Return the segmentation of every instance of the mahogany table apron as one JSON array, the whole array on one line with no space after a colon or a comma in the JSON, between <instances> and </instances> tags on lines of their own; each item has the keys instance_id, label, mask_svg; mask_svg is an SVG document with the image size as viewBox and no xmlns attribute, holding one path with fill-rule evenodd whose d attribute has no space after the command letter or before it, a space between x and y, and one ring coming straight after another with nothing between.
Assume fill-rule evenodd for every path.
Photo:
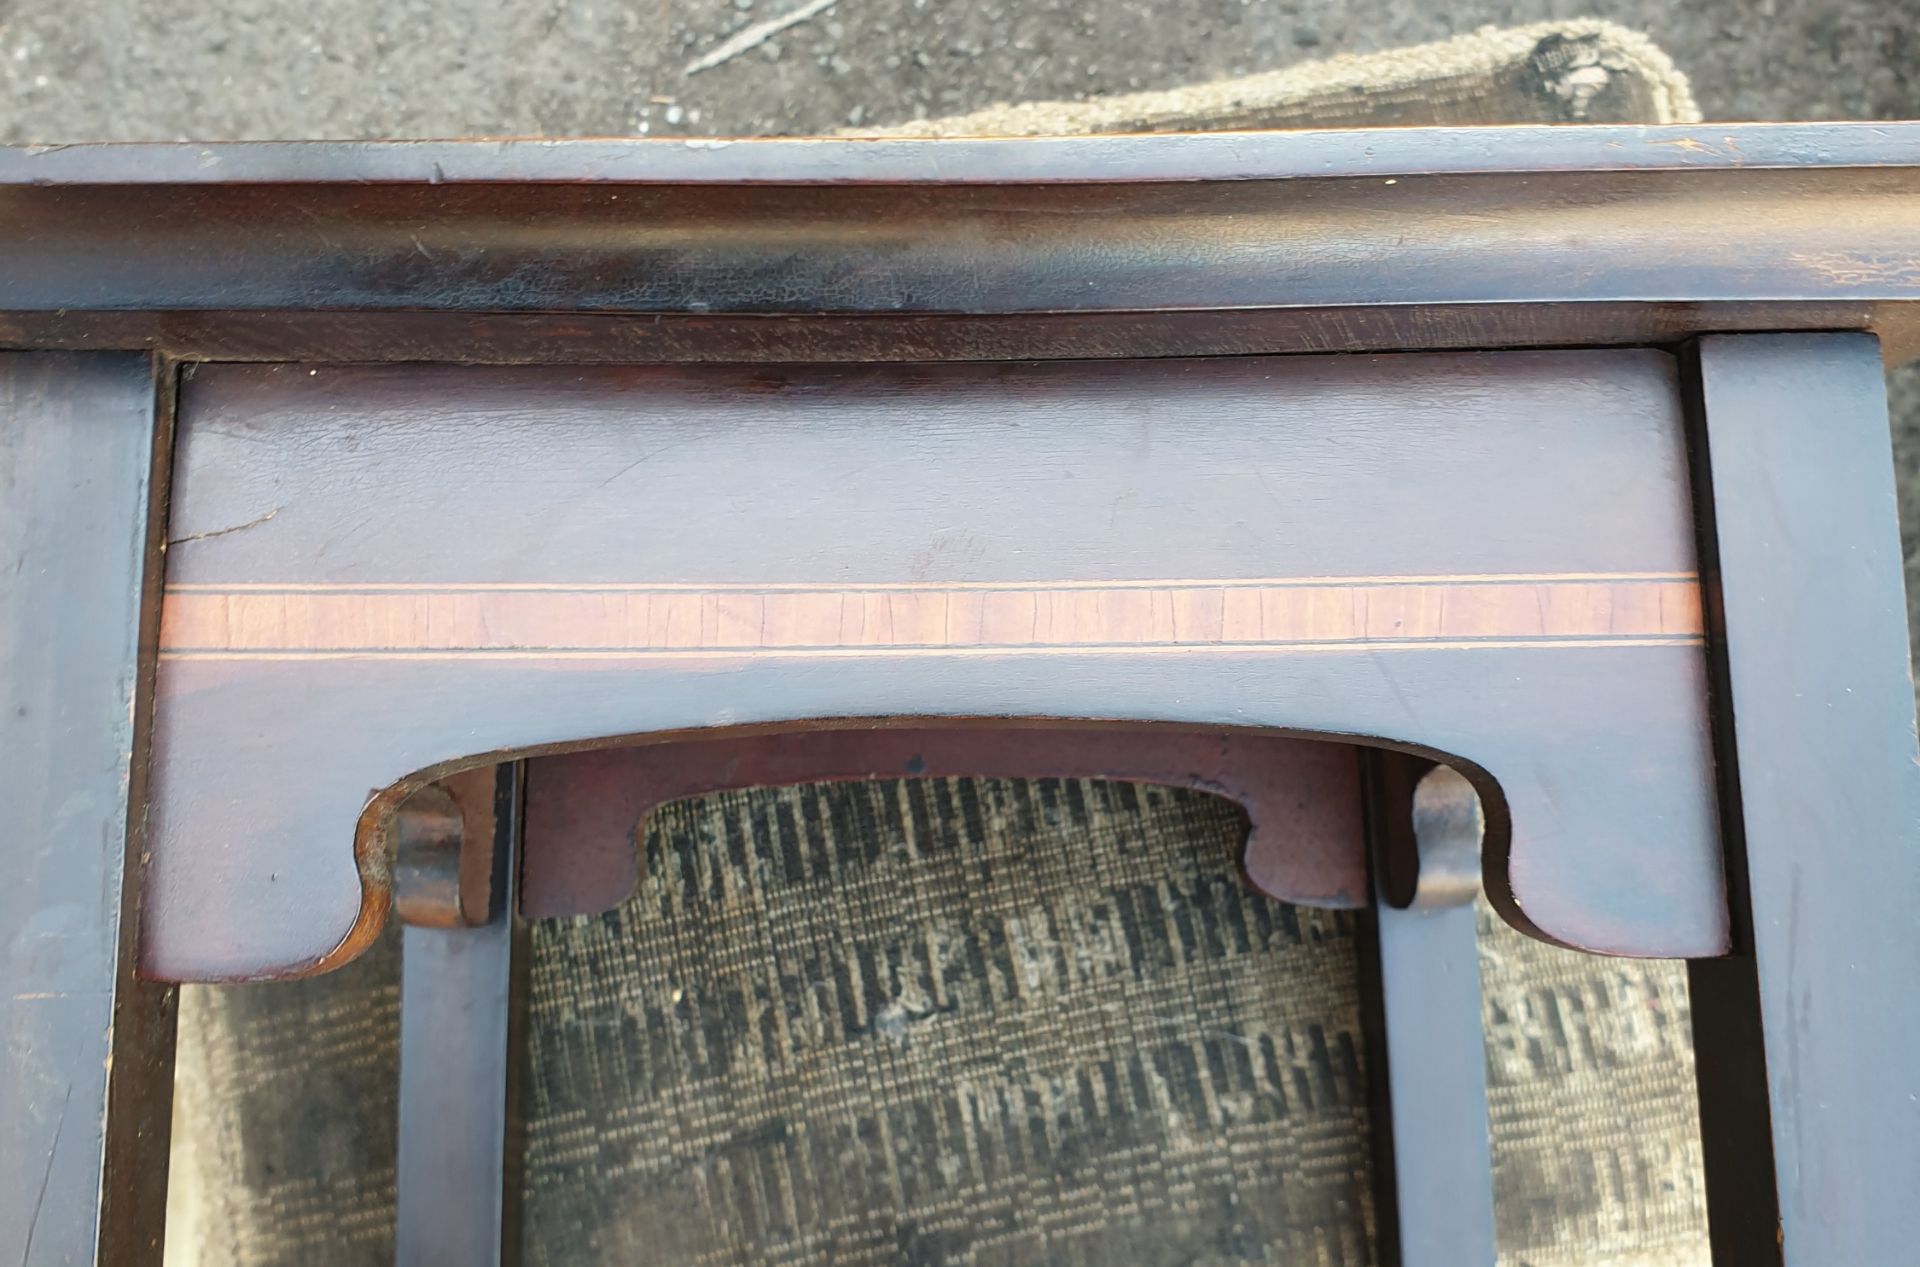
<instances>
[{"instance_id":1,"label":"mahogany table apron","mask_svg":"<svg viewBox=\"0 0 1920 1267\"><path fill-rule=\"evenodd\" d=\"M1700 360L1625 350L926 366L621 368L202 366L181 384L156 687L143 968L159 979L237 979L309 971L352 955L379 924L390 894L388 811L431 776L512 755L731 728L925 718L1168 723L1316 734L1429 753L1467 772L1489 813L1487 884L1508 915L1535 933L1601 952L1715 957L1728 947L1708 684L1710 657L1698 568L1685 397ZM1855 393L1877 367L1866 344L1808 338L1709 345L1709 355L1812 351ZM1722 514L1744 511L1740 480L1712 471ZM1291 893L1334 906L1365 902L1364 892ZM1746 363L1743 380L1793 357ZM1754 1133L1752 1100L1731 1133Z\"/></svg>"},{"instance_id":2,"label":"mahogany table apron","mask_svg":"<svg viewBox=\"0 0 1920 1267\"><path fill-rule=\"evenodd\" d=\"M1710 956L1726 946L1694 538L1676 361L1657 351L1618 351L933 366L635 369L203 366L183 384L160 649L143 968L165 979L252 978L325 968L362 948L386 912L386 812L428 775L475 762L627 736L867 718L1018 718L1272 728L1375 740L1457 759L1491 808L1490 891L1512 919L1550 939L1611 953ZM1366 895L1287 894L1354 904ZM358 822L359 856L340 845Z\"/></svg>"},{"instance_id":3,"label":"mahogany table apron","mask_svg":"<svg viewBox=\"0 0 1920 1267\"><path fill-rule=\"evenodd\" d=\"M145 964L155 976L266 976L338 962L377 928L389 890L385 808L461 762L707 729L933 718L1048 720L1143 722L1349 735L1449 756L1472 773L1493 816L1491 887L1513 917L1549 937L1614 953L1715 955L1727 938L1704 678L1706 661L1677 361L1660 351L925 366L564 369L202 366L183 384L159 670ZM1467 912L1381 924L1396 1164L1404 1263L1490 1261L1490 1183ZM502 1086L512 1022L452 1028L441 1006L510 998L511 938L409 930L399 1248L408 1262L487 1253L506 1217L444 1217L502 1199L504 1122L476 1108ZM1365 883L1322 884L1281 861L1261 871L1291 900L1359 906ZM265 785L287 790L258 806L239 842L227 807ZM358 869L336 826L359 819ZM631 820L606 835L632 853Z\"/></svg>"}]
</instances>

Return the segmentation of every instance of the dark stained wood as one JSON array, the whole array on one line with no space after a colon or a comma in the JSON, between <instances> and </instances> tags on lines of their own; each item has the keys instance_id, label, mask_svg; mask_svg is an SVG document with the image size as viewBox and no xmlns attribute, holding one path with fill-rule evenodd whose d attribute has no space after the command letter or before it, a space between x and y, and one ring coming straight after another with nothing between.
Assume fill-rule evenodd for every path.
<instances>
[{"instance_id":1,"label":"dark stained wood","mask_svg":"<svg viewBox=\"0 0 1920 1267\"><path fill-rule=\"evenodd\" d=\"M1423 304L1380 307L1341 306L977 316L951 314L782 316L669 314L280 311L0 312L0 341L8 346L62 350L120 347L159 351L183 361L440 362L459 364L844 363L1076 359L1655 344L1673 343L1697 334L1752 330L1878 330L1894 359L1920 349L1920 325L1910 304L1889 300L1832 302Z\"/></svg>"},{"instance_id":2,"label":"dark stained wood","mask_svg":"<svg viewBox=\"0 0 1920 1267\"><path fill-rule=\"evenodd\" d=\"M1758 335L1704 340L1699 348L1699 461L1712 490L1711 551L1704 560L1721 666L1722 761L1738 799L1728 815L1743 909L1740 953L1751 965L1695 977L1711 993L1700 1023L1703 1125L1708 1150L1716 1263L1783 1261L1790 1266L1910 1261L1920 1236L1920 1052L1920 774L1884 386L1877 346L1865 337ZM1767 1175L1755 1180L1750 1125L1770 1121L1777 1206L1763 1196ZM1742 1019L1737 991L1751 988L1757 1020ZM1732 1102L1741 1090L1764 1091L1764 1099Z\"/></svg>"},{"instance_id":3,"label":"dark stained wood","mask_svg":"<svg viewBox=\"0 0 1920 1267\"><path fill-rule=\"evenodd\" d=\"M685 797L746 787L926 777L1038 777L1115 779L1196 788L1234 799L1248 812L1249 828L1243 863L1248 881L1270 896L1298 904L1340 908L1362 907L1368 899L1356 755L1349 745L1294 739L1257 732L1197 732L1167 728L985 727L816 729L604 748L530 760L522 909L531 918L598 914L625 901L639 878L638 834L654 808Z\"/></svg>"},{"instance_id":4,"label":"dark stained wood","mask_svg":"<svg viewBox=\"0 0 1920 1267\"><path fill-rule=\"evenodd\" d=\"M0 186L0 205L14 249L0 259L0 311L393 311L754 314L990 314L1493 303L1871 304L1920 300L1920 271L1880 262L1920 259L1920 165L1870 169L1583 171L1519 175L1407 174L1389 188L1373 176L1164 184L707 186L701 185L362 185Z\"/></svg>"},{"instance_id":5,"label":"dark stained wood","mask_svg":"<svg viewBox=\"0 0 1920 1267\"><path fill-rule=\"evenodd\" d=\"M264 976L323 968L355 953L385 914L384 812L419 779L464 764L630 736L857 718L1081 719L1348 735L1455 755L1490 805L1489 885L1510 917L1544 936L1621 953L1714 954L1724 946L1725 913L1712 803L1692 525L1672 360L1654 352L882 368L501 370L206 367L187 384L163 645L146 970L163 978Z\"/></svg>"},{"instance_id":6,"label":"dark stained wood","mask_svg":"<svg viewBox=\"0 0 1920 1267\"><path fill-rule=\"evenodd\" d=\"M932 359L1174 355L1651 342L1725 329L1872 329L1895 360L1920 352L1920 124L1797 124L1659 128L1522 128L974 140L533 141L15 147L0 150L0 214L11 250L0 256L0 338L17 347L154 349L182 359L534 361ZM712 315L791 317L778 323L716 321Z\"/></svg>"},{"instance_id":7,"label":"dark stained wood","mask_svg":"<svg viewBox=\"0 0 1920 1267\"><path fill-rule=\"evenodd\" d=\"M1728 845L1725 870L1728 893L1730 954L1688 961L1689 1014L1696 1064L1705 1193L1713 1260L1721 1265L1779 1265L1782 1251L1765 1030L1760 1014L1758 965L1753 952L1752 906L1743 839L1743 816L1726 670L1724 608L1717 600L1718 556L1698 348L1697 343L1682 349L1683 389L1690 415L1690 454L1700 534L1700 557L1709 636L1709 688L1717 753L1715 776Z\"/></svg>"},{"instance_id":8,"label":"dark stained wood","mask_svg":"<svg viewBox=\"0 0 1920 1267\"><path fill-rule=\"evenodd\" d=\"M1419 846L1411 815L1415 788L1433 764L1405 754L1373 751L1366 762L1367 830L1373 854L1376 885L1374 909L1360 930L1369 943L1362 955L1369 1037L1377 1159L1382 1177L1382 1259L1396 1267L1493 1267L1495 1256L1492 1163L1477 947L1477 916L1471 900L1400 910L1415 893L1395 894L1386 877L1400 871L1417 874Z\"/></svg>"},{"instance_id":9,"label":"dark stained wood","mask_svg":"<svg viewBox=\"0 0 1920 1267\"><path fill-rule=\"evenodd\" d=\"M1688 998L1697 1077L1704 1189L1713 1262L1721 1267L1776 1267L1781 1262L1782 1244L1767 1067L1766 1031L1760 1016L1757 964L1749 951L1688 962ZM1748 893L1735 859L1729 858L1729 897L1743 906Z\"/></svg>"},{"instance_id":10,"label":"dark stained wood","mask_svg":"<svg viewBox=\"0 0 1920 1267\"><path fill-rule=\"evenodd\" d=\"M1392 634L1364 624L1415 619L1450 637L1520 634L1699 636L1698 611L1673 606L1696 572L1675 361L1656 351L1601 352L1192 360L1107 365L1028 365L546 368L202 366L186 375L167 581L170 652L296 649L324 628L305 619L270 631L206 622L230 598L240 610L259 596L394 598L426 609L463 594L565 619L546 633L572 638L615 618L606 594L660 594L662 617L686 595L784 596L793 620L674 628L670 646L743 649L806 633L808 595L1015 593L1192 591L1233 624L1218 585L1339 594L1323 609L1270 613L1308 637ZM1350 590L1404 584L1495 587L1501 604L1366 611ZM1149 631L1161 609L1091 602L1060 610L1084 634ZM1581 480L1508 479L1508 451L1580 470ZM346 630L349 648L407 650L410 634L395 628ZM1613 610L1584 605L1610 584L1636 587ZM1369 532L1337 533L1329 520L1364 510ZM1516 584L1548 587L1569 605L1544 608ZM406 550L378 552L366 539L405 530ZM1045 641L1028 606L1013 642ZM998 642L991 624L968 639L956 624L954 641ZM1367 473L1394 479L1391 491L1364 483Z\"/></svg>"},{"instance_id":11,"label":"dark stained wood","mask_svg":"<svg viewBox=\"0 0 1920 1267\"><path fill-rule=\"evenodd\" d=\"M403 929L395 1257L398 1267L499 1267L519 1261L520 1160L519 1111L524 1060L527 957L524 928L514 911L514 875L522 808L523 768L510 763L453 774L444 784L458 807L474 851L496 864L502 899L484 926L459 928L409 926Z\"/></svg>"},{"instance_id":12,"label":"dark stained wood","mask_svg":"<svg viewBox=\"0 0 1920 1267\"><path fill-rule=\"evenodd\" d=\"M129 821L129 795L140 797L157 597L149 519L157 420L155 370L144 355L0 354L0 753L0 798L8 824L0 839L0 1238L0 1260L23 1265L158 1262L171 1086L172 992L133 979L138 827Z\"/></svg>"}]
</instances>

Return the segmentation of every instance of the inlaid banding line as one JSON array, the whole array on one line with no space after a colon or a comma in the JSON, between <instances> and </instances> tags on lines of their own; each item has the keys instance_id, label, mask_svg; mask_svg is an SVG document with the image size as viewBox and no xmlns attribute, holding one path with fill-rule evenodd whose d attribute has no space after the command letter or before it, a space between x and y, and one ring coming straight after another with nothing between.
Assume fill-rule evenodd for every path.
<instances>
[{"instance_id":1,"label":"inlaid banding line","mask_svg":"<svg viewBox=\"0 0 1920 1267\"><path fill-rule=\"evenodd\" d=\"M1309 588L1377 586L1426 586L1461 583L1514 585L1564 581L1585 582L1672 581L1696 584L1698 576L1692 572L1496 573L1279 577L1271 578L912 582L644 582L328 582L322 581L168 582L167 593L354 593L571 592L583 593L682 592L710 593L733 592L772 593L805 592L995 591L1022 592L1063 590Z\"/></svg>"},{"instance_id":2,"label":"inlaid banding line","mask_svg":"<svg viewBox=\"0 0 1920 1267\"><path fill-rule=\"evenodd\" d=\"M171 657L502 656L924 652L1359 648L1419 645L1577 645L1699 640L1703 626L1697 581L1677 574L1612 574L1571 577L1378 578L1045 585L680 587L651 585L536 588L506 586L169 586L162 611L161 651Z\"/></svg>"}]
</instances>

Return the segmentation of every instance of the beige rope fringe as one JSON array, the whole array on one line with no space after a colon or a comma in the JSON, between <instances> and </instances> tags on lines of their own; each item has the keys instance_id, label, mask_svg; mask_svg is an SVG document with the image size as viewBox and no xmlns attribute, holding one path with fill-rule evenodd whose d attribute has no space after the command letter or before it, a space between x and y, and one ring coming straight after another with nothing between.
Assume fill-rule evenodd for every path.
<instances>
[{"instance_id":1,"label":"beige rope fringe","mask_svg":"<svg viewBox=\"0 0 1920 1267\"><path fill-rule=\"evenodd\" d=\"M1701 120L1688 79L1667 54L1644 35L1608 21L1585 19L1502 28L1488 26L1450 40L1362 55L1344 55L1253 75L1160 90L1066 101L1004 103L960 115L887 126L844 129L842 134L880 136L1016 136L1259 128L1396 122L1396 108L1405 110L1407 124L1483 123L1488 96L1512 93L1514 79L1536 76L1541 117L1510 122L1586 122L1689 123ZM1631 107L1589 119L1589 108L1605 89L1630 85Z\"/></svg>"}]
</instances>

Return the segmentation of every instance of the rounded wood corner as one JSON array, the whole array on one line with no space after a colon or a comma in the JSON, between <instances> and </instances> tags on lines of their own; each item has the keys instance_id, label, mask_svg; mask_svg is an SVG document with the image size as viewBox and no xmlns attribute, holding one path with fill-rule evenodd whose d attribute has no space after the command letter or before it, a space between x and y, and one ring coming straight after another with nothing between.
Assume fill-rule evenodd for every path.
<instances>
[{"instance_id":1,"label":"rounded wood corner","mask_svg":"<svg viewBox=\"0 0 1920 1267\"><path fill-rule=\"evenodd\" d=\"M1483 802L1486 826L1483 853L1488 897L1498 912L1526 935L1571 948L1619 954L1605 945L1584 945L1540 929L1508 882L1513 817L1497 774L1467 756L1402 739L1334 731L1065 717L833 717L798 721L720 725L605 736L457 757L417 770L371 795L356 824L354 849L364 897L357 919L332 952L281 975L295 977L326 972L350 962L375 942L393 908L393 813L419 788L457 774L515 760L531 762L530 798L543 795L542 774L569 785L529 808L528 831L557 833L557 839L533 840L532 863L523 859L523 912L532 919L595 914L625 901L641 877L638 837L654 811L687 797L754 787L921 777L1093 778L1192 789L1230 800L1248 817L1240 871L1248 885L1276 900L1334 909L1356 909L1371 903L1359 755L1368 750L1401 753L1460 771ZM1302 813L1309 807L1303 779L1331 778L1316 794L1323 809L1304 835L1298 822L1278 822L1279 801ZM577 794L590 805L589 822L543 823L555 797ZM1044 734L1073 740L1064 758L1040 759L1019 737ZM1249 766L1289 755L1305 759L1263 783L1249 777ZM798 751L810 742L834 737L863 741ZM572 886L556 890L554 877L584 869ZM650 778L642 756L662 753ZM558 846L570 850L564 861L541 854ZM989 744L1001 749L995 758L977 760ZM895 762L883 755L896 739Z\"/></svg>"}]
</instances>

